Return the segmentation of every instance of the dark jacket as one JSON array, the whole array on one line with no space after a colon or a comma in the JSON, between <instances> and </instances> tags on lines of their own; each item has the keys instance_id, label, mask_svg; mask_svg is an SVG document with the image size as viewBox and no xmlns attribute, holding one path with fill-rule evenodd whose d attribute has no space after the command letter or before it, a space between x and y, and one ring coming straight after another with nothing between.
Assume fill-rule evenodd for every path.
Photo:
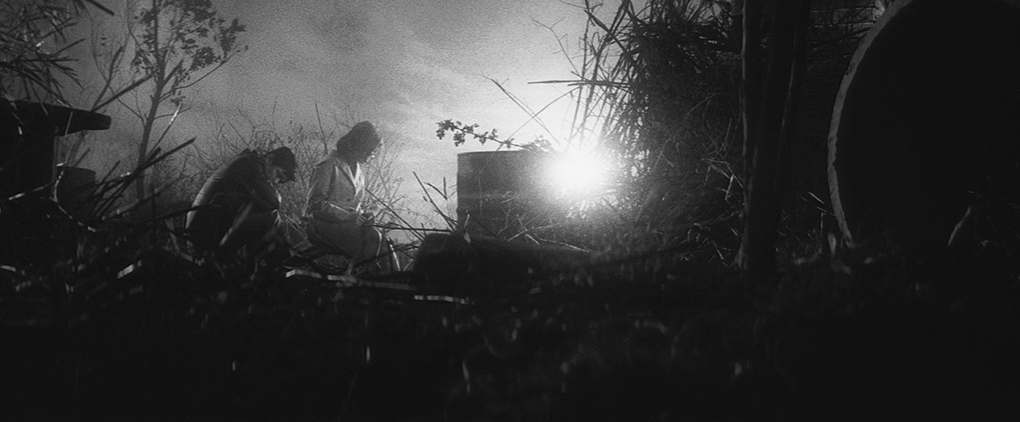
<instances>
[{"instance_id":1,"label":"dark jacket","mask_svg":"<svg viewBox=\"0 0 1020 422\"><path fill-rule=\"evenodd\" d=\"M265 164L258 154L249 150L245 150L215 172L206 182L194 201L187 217L186 230L193 244L201 249L214 250L220 246L225 236L242 215L259 216L276 213L280 206L281 200L280 195L269 179L265 176ZM266 233L249 233L243 237L258 239Z\"/></svg>"}]
</instances>

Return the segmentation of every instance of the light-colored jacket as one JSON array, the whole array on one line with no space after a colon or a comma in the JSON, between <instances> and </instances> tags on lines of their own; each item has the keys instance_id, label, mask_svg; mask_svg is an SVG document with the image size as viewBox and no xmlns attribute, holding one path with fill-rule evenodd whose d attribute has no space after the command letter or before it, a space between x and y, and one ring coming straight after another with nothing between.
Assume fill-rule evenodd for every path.
<instances>
[{"instance_id":1,"label":"light-colored jacket","mask_svg":"<svg viewBox=\"0 0 1020 422\"><path fill-rule=\"evenodd\" d=\"M365 179L359 165L355 164L354 172L346 161L331 153L329 156L316 165L311 180L305 215L314 219L339 222L354 220L361 211L361 205L364 195Z\"/></svg>"}]
</instances>

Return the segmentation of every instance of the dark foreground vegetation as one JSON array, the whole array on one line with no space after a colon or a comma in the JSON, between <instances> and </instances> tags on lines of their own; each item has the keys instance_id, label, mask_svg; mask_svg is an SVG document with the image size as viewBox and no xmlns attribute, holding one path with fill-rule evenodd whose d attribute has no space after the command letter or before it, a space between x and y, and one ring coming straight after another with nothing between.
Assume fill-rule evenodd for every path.
<instances>
[{"instance_id":1,"label":"dark foreground vegetation","mask_svg":"<svg viewBox=\"0 0 1020 422\"><path fill-rule=\"evenodd\" d=\"M786 179L779 183L788 195L776 234L777 277L751 277L733 263L740 247L748 166L741 152L740 39L722 2L652 1L641 11L626 2L612 19L601 20L589 5L593 33L577 80L580 117L605 120L604 147L625 163L627 178L602 206L575 211L577 219L529 234L534 241L581 246L593 252L593 262L567 270L540 269L509 255L486 255L477 250L368 279L373 285L292 272L319 268L289 258L285 247L223 266L192 258L180 231L182 211L161 205L159 185L131 197L140 175L178 151L151 151L125 176L107 175L72 206L54 202L49 186L0 198L0 352L0 416L3 420L300 421L347 420L361 421L822 420L1012 420L1020 415L1020 269L1015 202L974 218L962 241L933 260L908 259L893 244L853 250L843 247L826 198L823 140L837 82L860 34L855 24L812 25L801 117ZM455 219L450 219L455 238L465 238Z\"/></svg>"},{"instance_id":2,"label":"dark foreground vegetation","mask_svg":"<svg viewBox=\"0 0 1020 422\"><path fill-rule=\"evenodd\" d=\"M57 254L2 269L3 411L6 420L878 420L1004 420L1018 413L1018 283L1016 267L977 253L922 269L878 257L847 266L822 255L787 263L781 279L771 286L749 286L737 272L674 252L600 265L569 273L481 277L465 266L396 274L379 281L411 286L420 291L356 287L310 278L286 277L287 268L265 262L249 276L247 267L225 275L215 267L197 265L166 247L167 231L143 221L116 226L110 220L90 237L81 261ZM73 240L51 232L23 239L22 247ZM56 212L35 221L69 233L74 225ZM45 200L20 199L4 207L49 207Z\"/></svg>"}]
</instances>

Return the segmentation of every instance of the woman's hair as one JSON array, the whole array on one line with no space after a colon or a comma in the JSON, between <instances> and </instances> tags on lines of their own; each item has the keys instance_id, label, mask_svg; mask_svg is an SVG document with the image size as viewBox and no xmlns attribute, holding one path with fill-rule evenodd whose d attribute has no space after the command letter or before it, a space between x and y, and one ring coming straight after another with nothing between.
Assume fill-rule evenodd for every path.
<instances>
[{"instance_id":1,"label":"woman's hair","mask_svg":"<svg viewBox=\"0 0 1020 422\"><path fill-rule=\"evenodd\" d=\"M374 124L368 121L363 121L352 126L348 133L342 136L336 143L336 148L337 152L343 154L355 151L363 151L370 152L376 149L381 143L381 137Z\"/></svg>"}]
</instances>

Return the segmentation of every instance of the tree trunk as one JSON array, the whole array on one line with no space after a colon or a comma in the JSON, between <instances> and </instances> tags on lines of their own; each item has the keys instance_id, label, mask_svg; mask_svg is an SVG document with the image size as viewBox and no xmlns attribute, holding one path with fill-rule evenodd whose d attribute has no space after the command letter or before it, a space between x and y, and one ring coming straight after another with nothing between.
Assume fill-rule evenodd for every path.
<instances>
[{"instance_id":1,"label":"tree trunk","mask_svg":"<svg viewBox=\"0 0 1020 422\"><path fill-rule=\"evenodd\" d=\"M788 192L791 181L791 177L794 173L792 154L797 141L796 126L798 121L801 92L800 92L806 69L807 55L807 44L808 30L810 26L810 0L800 2L795 13L794 55L792 59L790 81L787 95L788 99L785 108L777 163L780 174L776 182L777 186L776 191L782 193Z\"/></svg>"},{"instance_id":2,"label":"tree trunk","mask_svg":"<svg viewBox=\"0 0 1020 422\"><path fill-rule=\"evenodd\" d=\"M742 84L741 95L744 138L743 153L745 178L749 180L753 167L753 155L755 150L759 120L761 96L761 65L762 61L761 34L762 9L761 0L745 0L742 24Z\"/></svg>"},{"instance_id":3,"label":"tree trunk","mask_svg":"<svg viewBox=\"0 0 1020 422\"><path fill-rule=\"evenodd\" d=\"M758 46L761 40L753 38L761 24L758 2L749 0L745 4L744 70L745 96L744 112L745 132L745 159L750 159L751 172L745 206L745 228L737 263L752 281L773 280L777 274L775 250L777 231L784 196L783 169L779 164L788 162L784 156L788 149L779 146L792 143L796 104L789 102L799 86L799 72L793 72L797 47L797 35L807 33L797 28L807 25L809 0L779 1L773 12L773 41L760 98L754 102L755 79L762 79L755 72L760 74Z\"/></svg>"}]
</instances>

